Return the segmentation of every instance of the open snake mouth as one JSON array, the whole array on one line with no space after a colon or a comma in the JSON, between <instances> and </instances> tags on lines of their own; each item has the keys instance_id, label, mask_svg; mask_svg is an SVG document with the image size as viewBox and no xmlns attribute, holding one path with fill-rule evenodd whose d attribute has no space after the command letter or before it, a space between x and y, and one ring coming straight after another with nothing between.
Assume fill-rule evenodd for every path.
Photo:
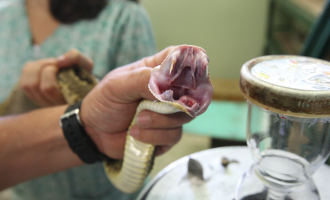
<instances>
[{"instance_id":1,"label":"open snake mouth","mask_svg":"<svg viewBox=\"0 0 330 200\"><path fill-rule=\"evenodd\" d=\"M151 74L151 78L149 83L149 87L152 93L161 101L171 102L176 103L184 107L190 115L194 117L204 112L210 103L213 92L213 88L209 79L208 66L209 60L204 50L200 47L187 45L183 45L174 49L167 57L162 64L153 70Z\"/></svg>"}]
</instances>

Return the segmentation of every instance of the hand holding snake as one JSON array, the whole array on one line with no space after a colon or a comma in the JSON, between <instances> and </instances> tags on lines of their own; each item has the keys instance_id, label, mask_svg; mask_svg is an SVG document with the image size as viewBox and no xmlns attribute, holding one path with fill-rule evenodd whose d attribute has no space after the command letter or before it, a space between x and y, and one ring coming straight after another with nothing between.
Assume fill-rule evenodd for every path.
<instances>
[{"instance_id":1,"label":"hand holding snake","mask_svg":"<svg viewBox=\"0 0 330 200\"><path fill-rule=\"evenodd\" d=\"M85 129L101 152L112 158L119 159L124 158L124 162L114 163L105 163L106 174L118 189L128 193L133 192L139 188L150 171L154 154L154 147L157 146L156 154L162 153L178 141L182 131L182 124L190 121L194 117L204 112L209 104L213 93L213 89L208 76L208 59L204 50L195 46L184 45L174 48L168 48L154 56L148 57L136 62L112 71L86 95L82 102L81 117ZM67 90L69 84L65 83L65 77L61 71L59 75L59 80L62 90ZM140 99L158 100L165 103L157 103ZM65 96L67 100L75 96L68 93ZM146 111L139 112L145 109L154 111ZM127 135L127 126L130 128ZM162 114L176 113L169 115ZM124 151L125 141L126 146Z\"/></svg>"}]
</instances>

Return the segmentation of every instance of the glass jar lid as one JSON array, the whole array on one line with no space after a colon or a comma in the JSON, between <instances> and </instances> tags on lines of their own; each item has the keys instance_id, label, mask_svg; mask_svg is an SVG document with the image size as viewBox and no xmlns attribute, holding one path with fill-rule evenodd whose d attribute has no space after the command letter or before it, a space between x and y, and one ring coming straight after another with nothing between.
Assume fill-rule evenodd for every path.
<instances>
[{"instance_id":1,"label":"glass jar lid","mask_svg":"<svg viewBox=\"0 0 330 200\"><path fill-rule=\"evenodd\" d=\"M245 63L241 69L240 78L240 89L244 96L250 101L258 106L274 112L292 116L313 118L330 117L330 62L314 58L299 56L261 56L253 59Z\"/></svg>"}]
</instances>

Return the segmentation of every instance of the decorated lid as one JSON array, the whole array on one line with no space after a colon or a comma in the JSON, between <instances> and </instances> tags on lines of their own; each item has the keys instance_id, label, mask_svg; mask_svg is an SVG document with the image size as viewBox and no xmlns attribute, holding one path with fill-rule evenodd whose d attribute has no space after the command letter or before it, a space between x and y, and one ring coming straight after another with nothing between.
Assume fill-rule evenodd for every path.
<instances>
[{"instance_id":1,"label":"decorated lid","mask_svg":"<svg viewBox=\"0 0 330 200\"><path fill-rule=\"evenodd\" d=\"M330 117L330 62L318 59L300 56L261 56L253 59L245 63L241 69L240 78L240 89L244 96L251 102L258 106L274 112L292 116L313 118Z\"/></svg>"}]
</instances>

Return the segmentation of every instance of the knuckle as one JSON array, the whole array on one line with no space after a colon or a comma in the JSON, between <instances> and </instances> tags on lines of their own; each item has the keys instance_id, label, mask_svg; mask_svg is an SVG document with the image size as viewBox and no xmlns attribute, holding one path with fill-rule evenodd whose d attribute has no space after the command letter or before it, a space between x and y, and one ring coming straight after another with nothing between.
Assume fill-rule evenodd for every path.
<instances>
[{"instance_id":1,"label":"knuckle","mask_svg":"<svg viewBox=\"0 0 330 200\"><path fill-rule=\"evenodd\" d=\"M20 81L19 86L23 91L27 91L31 88L24 82L21 82Z\"/></svg>"},{"instance_id":2,"label":"knuckle","mask_svg":"<svg viewBox=\"0 0 330 200\"><path fill-rule=\"evenodd\" d=\"M24 82L20 84L20 86L24 91L28 91L37 90L39 85L38 82L34 82L35 81L31 82Z\"/></svg>"},{"instance_id":3,"label":"knuckle","mask_svg":"<svg viewBox=\"0 0 330 200\"><path fill-rule=\"evenodd\" d=\"M42 71L42 76L51 77L49 76L56 77L57 71L58 71L58 67L54 65L49 65L45 67L44 68Z\"/></svg>"},{"instance_id":4,"label":"knuckle","mask_svg":"<svg viewBox=\"0 0 330 200\"><path fill-rule=\"evenodd\" d=\"M57 93L57 89L58 89L56 85L54 84L44 84L46 85L41 85L40 87L40 91L45 94L53 95L56 91Z\"/></svg>"},{"instance_id":5,"label":"knuckle","mask_svg":"<svg viewBox=\"0 0 330 200\"><path fill-rule=\"evenodd\" d=\"M140 71L140 73L144 74L148 74L151 73L152 69L153 68L147 67L143 67L136 69Z\"/></svg>"},{"instance_id":6,"label":"knuckle","mask_svg":"<svg viewBox=\"0 0 330 200\"><path fill-rule=\"evenodd\" d=\"M140 129L140 133L138 139L140 141L146 143L157 145L159 142L159 134L155 131L157 130L149 129Z\"/></svg>"},{"instance_id":7,"label":"knuckle","mask_svg":"<svg viewBox=\"0 0 330 200\"><path fill-rule=\"evenodd\" d=\"M142 142L154 144L153 140L154 141L153 137L151 137L152 135L149 130L142 129L142 131L140 128L140 132L141 134L139 136L139 140Z\"/></svg>"},{"instance_id":8,"label":"knuckle","mask_svg":"<svg viewBox=\"0 0 330 200\"><path fill-rule=\"evenodd\" d=\"M135 73L132 73L132 81L134 77L137 78L137 82L139 86L139 88L143 88L148 90L145 90L149 92L149 89L145 86L147 86L150 78L150 74L152 69L148 67L140 67L142 68L137 68L135 71ZM136 74L139 74L137 77Z\"/></svg>"}]
</instances>

